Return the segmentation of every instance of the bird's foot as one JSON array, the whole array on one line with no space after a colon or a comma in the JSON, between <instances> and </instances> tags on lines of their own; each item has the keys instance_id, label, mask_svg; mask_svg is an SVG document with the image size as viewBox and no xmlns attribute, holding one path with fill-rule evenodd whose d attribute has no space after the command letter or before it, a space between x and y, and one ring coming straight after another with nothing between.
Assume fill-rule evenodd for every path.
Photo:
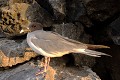
<instances>
[{"instance_id":1,"label":"bird's foot","mask_svg":"<svg viewBox=\"0 0 120 80\"><path fill-rule=\"evenodd\" d=\"M42 75L45 79L46 77L48 68L50 60L50 58L49 57L45 57L45 63L41 62L40 64L40 68L41 67L39 72L35 74L37 75L36 76L43 74Z\"/></svg>"},{"instance_id":2,"label":"bird's foot","mask_svg":"<svg viewBox=\"0 0 120 80\"><path fill-rule=\"evenodd\" d=\"M43 78L47 77L46 76L46 70L43 69L45 68L42 68L39 70L40 71L35 74L37 76L42 75Z\"/></svg>"}]
</instances>

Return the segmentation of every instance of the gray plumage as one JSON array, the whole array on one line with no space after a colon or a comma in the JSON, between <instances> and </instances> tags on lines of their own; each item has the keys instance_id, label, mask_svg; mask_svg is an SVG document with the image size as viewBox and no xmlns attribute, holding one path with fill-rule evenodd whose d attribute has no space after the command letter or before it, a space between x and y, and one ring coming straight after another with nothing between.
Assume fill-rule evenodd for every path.
<instances>
[{"instance_id":1,"label":"gray plumage","mask_svg":"<svg viewBox=\"0 0 120 80\"><path fill-rule=\"evenodd\" d=\"M95 51L87 49L88 48L86 44L70 39L67 38L62 36L57 33L48 31L38 30L35 30L35 25L34 28L33 32L28 33L27 38L28 45L37 53L44 56L49 57L58 57L62 56L66 54L73 53L79 53L95 57L100 57L102 55L107 55L107 54L100 52ZM40 25L37 24L36 27L38 29L38 26L40 29ZM32 24L36 25L33 23L29 26L32 30L31 25L32 27Z\"/></svg>"},{"instance_id":2,"label":"gray plumage","mask_svg":"<svg viewBox=\"0 0 120 80\"><path fill-rule=\"evenodd\" d=\"M45 61L44 68L43 72L40 71L40 72L35 75L37 75L42 74L40 73L47 72L47 67L49 66L50 58L53 57L60 57L66 54L73 53L79 53L95 57L100 57L101 55L105 55L110 56L104 53L91 50L87 49L88 48L93 48L97 46L97 45L94 45L86 44L70 39L69 39L58 34L59 33L45 31L41 30L43 27L44 26L40 23L33 22L28 26L30 27L28 27L31 32L27 34L27 41L28 45L32 48L32 50L41 55L45 56ZM99 45L98 46L98 48L105 47L103 48L108 48L107 46L101 45L103 46ZM21 30L20 33L24 32L24 30Z\"/></svg>"}]
</instances>

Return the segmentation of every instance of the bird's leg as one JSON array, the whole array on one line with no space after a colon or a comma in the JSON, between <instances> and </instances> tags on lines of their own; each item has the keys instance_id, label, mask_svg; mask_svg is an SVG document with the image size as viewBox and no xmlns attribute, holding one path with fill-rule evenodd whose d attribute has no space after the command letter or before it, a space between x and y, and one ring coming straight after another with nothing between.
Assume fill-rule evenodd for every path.
<instances>
[{"instance_id":1,"label":"bird's leg","mask_svg":"<svg viewBox=\"0 0 120 80\"><path fill-rule=\"evenodd\" d=\"M47 61L46 67L46 71L49 66L50 61L50 57L46 57Z\"/></svg>"},{"instance_id":2,"label":"bird's leg","mask_svg":"<svg viewBox=\"0 0 120 80\"><path fill-rule=\"evenodd\" d=\"M50 59L50 57L45 57L45 59L44 70L37 73L36 76L38 76L39 75L47 72L47 69L49 65Z\"/></svg>"},{"instance_id":3,"label":"bird's leg","mask_svg":"<svg viewBox=\"0 0 120 80\"><path fill-rule=\"evenodd\" d=\"M50 61L50 57L48 57L48 61L47 65L49 66Z\"/></svg>"},{"instance_id":4,"label":"bird's leg","mask_svg":"<svg viewBox=\"0 0 120 80\"><path fill-rule=\"evenodd\" d=\"M45 61L44 68L44 72L48 71L47 70L47 69L48 57L45 57Z\"/></svg>"}]
</instances>

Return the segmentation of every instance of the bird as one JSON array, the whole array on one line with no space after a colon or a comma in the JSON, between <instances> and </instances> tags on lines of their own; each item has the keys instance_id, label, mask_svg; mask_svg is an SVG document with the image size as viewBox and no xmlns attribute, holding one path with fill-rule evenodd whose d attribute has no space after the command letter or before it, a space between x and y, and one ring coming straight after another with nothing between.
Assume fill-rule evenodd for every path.
<instances>
[{"instance_id":1,"label":"bird","mask_svg":"<svg viewBox=\"0 0 120 80\"><path fill-rule=\"evenodd\" d=\"M50 58L55 57L62 57L64 55L71 53L78 53L90 56L97 57L101 57L101 55L103 55L110 56L110 55L100 52L88 49L88 45L89 46L91 47L92 46L94 47L98 45L92 45L90 46L90 44L86 44L72 39L70 39L59 34L55 32L49 31L44 31L43 28L44 27L41 23L35 22L31 22L29 26L26 28L29 29L30 32L28 32L27 37L27 41L28 45L32 48L32 50L38 54L43 56L45 57L45 61L44 70L43 72L46 72L47 70L48 65L49 67ZM97 46L100 47L109 48L108 46L100 45ZM21 30L20 33L24 32L24 30Z\"/></svg>"}]
</instances>

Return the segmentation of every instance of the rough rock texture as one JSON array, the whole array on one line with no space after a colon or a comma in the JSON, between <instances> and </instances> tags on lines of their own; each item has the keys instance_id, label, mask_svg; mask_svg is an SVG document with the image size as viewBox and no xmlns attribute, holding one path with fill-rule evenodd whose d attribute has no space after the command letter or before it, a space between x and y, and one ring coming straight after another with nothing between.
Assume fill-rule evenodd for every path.
<instances>
[{"instance_id":1,"label":"rough rock texture","mask_svg":"<svg viewBox=\"0 0 120 80\"><path fill-rule=\"evenodd\" d=\"M30 21L31 22L35 22L33 21L39 22L43 25L46 30L52 30L62 35L82 42L87 43L101 44L106 45L110 45L112 49L104 49L103 52L107 52L113 56L113 57L108 59L108 57L97 58L97 61L94 67L94 69L96 69L100 68L100 70L96 70L97 74L99 74L101 79L104 80L120 80L119 75L120 74L119 67L119 51L119 36L120 36L119 32L120 28L119 29L120 20L119 22L120 8L120 0L35 0L0 0L0 19L2 26L1 25L0 37L4 37L2 34L2 32L6 33L6 29L8 33L7 35L10 36L14 36L16 33L17 37L19 32L20 31L22 26L27 27ZM80 77L76 73L80 73L79 72L76 71L80 71L82 70L79 70L74 66L77 65L81 68L81 66L89 66L89 67L93 66L95 62L94 58L82 55L74 54L67 55L67 60L65 57L64 61L68 63L57 63L57 65L67 65L64 67L65 68L51 64L51 65L55 70L55 66L58 73L56 73L62 75L62 73L65 75L62 77L57 78L59 79L65 79L67 80L69 78L73 79L77 79ZM4 45L9 45L7 42L6 44L2 44L3 53L0 53L0 56L5 56L5 60L6 61L10 59L5 55L7 54L8 56L9 50L10 49L12 49L12 53L21 52L16 48L18 50L13 50L14 46L8 47ZM25 74L28 74L30 73L30 76L23 76L21 79L30 78L34 76L32 76L35 72L32 73L33 70L29 68L30 71L26 71ZM20 68L22 70L18 76L16 75L8 78L11 79L19 79L15 77L19 77L24 74L22 74L25 70ZM13 65L19 65L14 63L15 59L15 57L11 57L9 58L12 59L9 63L14 69ZM22 56L18 54L20 62L19 60L18 63L24 62L23 57L23 53ZM66 64L72 64L75 68L71 70L66 67L67 66L69 66ZM20 45L21 43L18 38L14 38L17 39L16 42L10 42L14 44ZM60 57L59 60L54 59L51 61L61 61ZM60 72L59 70L63 70L67 72L66 73ZM87 77L83 79L85 80L89 80L89 78ZM19 17L19 13L20 13L24 16ZM5 74L10 72L8 70L4 71L6 72ZM4 65L8 65L8 63L6 62L4 64ZM1 79L5 80L4 79L3 76L1 76ZM0 75L4 75L4 72L0 72L3 73ZM26 7L26 11L24 8L22 7ZM72 74L72 77L68 76ZM79 77L78 78L75 76L77 75ZM13 17L13 12L15 13ZM30 56L28 60L32 57ZM11 28L11 24L12 22L12 27ZM0 57L1 60L3 58L1 57ZM22 19L24 19L23 23ZM22 40L22 37L18 37L21 38ZM28 52L27 57L29 54ZM17 66L15 69L18 68ZM5 78L6 80L8 77ZM13 26L14 23L15 26ZM71 73L74 72L74 74ZM16 26L19 25L21 26ZM21 33L24 34L26 33ZM11 75L13 74L8 74Z\"/></svg>"},{"instance_id":2,"label":"rough rock texture","mask_svg":"<svg viewBox=\"0 0 120 80\"><path fill-rule=\"evenodd\" d=\"M62 20L63 21L66 15L66 4L65 0L49 0L49 2L51 5L52 6L55 18L55 20L60 21Z\"/></svg>"},{"instance_id":3,"label":"rough rock texture","mask_svg":"<svg viewBox=\"0 0 120 80\"><path fill-rule=\"evenodd\" d=\"M64 21L66 14L66 1L64 0L36 0L46 11L47 9L48 14L49 12L53 18L53 20L59 22Z\"/></svg>"},{"instance_id":4,"label":"rough rock texture","mask_svg":"<svg viewBox=\"0 0 120 80\"><path fill-rule=\"evenodd\" d=\"M0 26L0 38L5 37L4 32L3 34L2 30Z\"/></svg>"},{"instance_id":5,"label":"rough rock texture","mask_svg":"<svg viewBox=\"0 0 120 80\"><path fill-rule=\"evenodd\" d=\"M76 24L73 24L73 23L63 23L63 24L55 24L53 25L53 31L57 32L58 33L61 34L62 36L66 37L83 42L89 43L89 36L88 36L84 33L84 28L81 23L76 23ZM85 36L86 35L86 36ZM85 39L84 38L85 38ZM87 39L86 39L87 38ZM82 39L83 39L83 40ZM86 40L86 41L85 41Z\"/></svg>"},{"instance_id":6,"label":"rough rock texture","mask_svg":"<svg viewBox=\"0 0 120 80\"><path fill-rule=\"evenodd\" d=\"M20 30L23 28L24 29L26 29L26 25L27 27L29 23L30 23L27 19L25 15L26 13L26 11L29 6L28 4L22 3L21 4L19 3L20 4L16 3L15 4L10 6L4 7L1 8L2 12L2 20L0 22L1 27L3 31L6 35L6 36L10 37L8 36L17 36L22 35L24 34L20 34ZM26 33L25 31L24 35Z\"/></svg>"},{"instance_id":7,"label":"rough rock texture","mask_svg":"<svg viewBox=\"0 0 120 80\"><path fill-rule=\"evenodd\" d=\"M0 7L7 6L8 4L8 2L7 4L8 0L0 0Z\"/></svg>"},{"instance_id":8,"label":"rough rock texture","mask_svg":"<svg viewBox=\"0 0 120 80\"><path fill-rule=\"evenodd\" d=\"M90 36L88 35L84 32L84 28L83 28L82 24L78 23L75 24L71 23L67 23L65 24L64 22L63 24L59 24L58 26L58 24L54 24L53 27L53 31L54 31L60 34L65 37L67 37L71 39L77 40L82 42L89 43L90 39ZM93 57L87 56L80 54L72 54L74 57L75 61L75 65L82 66L91 66L89 67L93 66L93 65L95 61Z\"/></svg>"},{"instance_id":9,"label":"rough rock texture","mask_svg":"<svg viewBox=\"0 0 120 80\"><path fill-rule=\"evenodd\" d=\"M108 25L107 29L103 29L107 31L107 33L102 35L103 37L101 38L103 39L99 38L99 40L107 39L105 38L109 37L106 42L108 42L108 40L112 43L106 44L111 47L109 48L111 49L106 50L102 49L104 50L99 50L101 51L109 54L112 55L112 58L107 57L103 57L100 59L98 59L96 63L98 63L94 66L94 68L95 66L94 71L96 71L101 78L103 80L119 80L120 78L120 67L119 69L120 65L119 63L120 59L120 53L119 55L120 51L120 40L119 42L120 38L120 31L119 33L120 29L120 17L119 17L116 19ZM109 35L105 36L104 35L108 34Z\"/></svg>"},{"instance_id":10,"label":"rough rock texture","mask_svg":"<svg viewBox=\"0 0 120 80\"><path fill-rule=\"evenodd\" d=\"M82 16L86 15L86 11L83 4L81 0L70 0L72 1L68 0L66 1L67 7L67 19L70 21L78 21L78 19Z\"/></svg>"},{"instance_id":11,"label":"rough rock texture","mask_svg":"<svg viewBox=\"0 0 120 80\"><path fill-rule=\"evenodd\" d=\"M87 15L87 12L83 4L82 0L66 0L66 18L67 22L75 22L73 21L81 22L83 25L87 27L91 27L93 24Z\"/></svg>"},{"instance_id":12,"label":"rough rock texture","mask_svg":"<svg viewBox=\"0 0 120 80\"><path fill-rule=\"evenodd\" d=\"M2 15L0 23L2 31L6 34L7 37L19 36L27 33L28 31L26 29L27 26L29 25L31 21L34 22L38 22L42 23L44 27L48 27L52 25L52 18L50 16L38 3L34 1L34 2L30 4L26 3L15 3L18 1L14 2L13 0L13 2L10 0L12 2L9 2L9 6L3 7L2 6L1 11ZM20 33L20 30L23 29L26 31L24 33Z\"/></svg>"},{"instance_id":13,"label":"rough rock texture","mask_svg":"<svg viewBox=\"0 0 120 80\"><path fill-rule=\"evenodd\" d=\"M66 13L66 1L64 0L36 0L42 7L48 11L48 13L50 13L56 22L57 21L63 21L65 19Z\"/></svg>"},{"instance_id":14,"label":"rough rock texture","mask_svg":"<svg viewBox=\"0 0 120 80\"><path fill-rule=\"evenodd\" d=\"M15 65L19 63L22 63L29 60L33 57L36 57L38 55L32 51L27 44L27 42L25 41L22 42L18 42L18 43L13 40L1 39L0 40L0 67L13 67L11 66Z\"/></svg>"},{"instance_id":15,"label":"rough rock texture","mask_svg":"<svg viewBox=\"0 0 120 80\"><path fill-rule=\"evenodd\" d=\"M27 9L26 16L29 21L34 22L38 22L43 24L45 28L46 27L50 27L53 23L53 20L51 15L43 8L36 2L33 2L29 8Z\"/></svg>"},{"instance_id":16,"label":"rough rock texture","mask_svg":"<svg viewBox=\"0 0 120 80\"><path fill-rule=\"evenodd\" d=\"M110 30L109 36L111 37L115 44L120 45L120 17L119 17L109 25L111 28L111 32Z\"/></svg>"},{"instance_id":17,"label":"rough rock texture","mask_svg":"<svg viewBox=\"0 0 120 80\"><path fill-rule=\"evenodd\" d=\"M87 13L92 20L96 22L101 22L106 21L106 20L111 18L120 12L120 6L119 8L120 1L118 0L117 1L113 0L83 0L83 2L87 11Z\"/></svg>"},{"instance_id":18,"label":"rough rock texture","mask_svg":"<svg viewBox=\"0 0 120 80\"><path fill-rule=\"evenodd\" d=\"M9 5L11 5L15 3L26 3L30 4L33 3L34 0L10 0L8 1Z\"/></svg>"},{"instance_id":19,"label":"rough rock texture","mask_svg":"<svg viewBox=\"0 0 120 80\"><path fill-rule=\"evenodd\" d=\"M79 69L80 68L74 67L65 67L65 65L61 65L65 62L61 61L63 60L58 58L54 60L54 59L53 58L50 64L51 65L55 67L48 67L47 74L47 76L45 78L47 80L101 80L91 69L87 67ZM19 80L17 79L22 80L44 80L44 78L42 75L36 76L35 75L39 70L39 69L36 64L32 61L28 62L20 66L16 67L13 69L3 70L5 71L0 71L0 79L3 80ZM58 64L58 61L59 60L60 60L59 62L60 64ZM40 69L42 69L41 66ZM55 60L56 60L57 60L56 62ZM35 62L37 62L36 60Z\"/></svg>"}]
</instances>

